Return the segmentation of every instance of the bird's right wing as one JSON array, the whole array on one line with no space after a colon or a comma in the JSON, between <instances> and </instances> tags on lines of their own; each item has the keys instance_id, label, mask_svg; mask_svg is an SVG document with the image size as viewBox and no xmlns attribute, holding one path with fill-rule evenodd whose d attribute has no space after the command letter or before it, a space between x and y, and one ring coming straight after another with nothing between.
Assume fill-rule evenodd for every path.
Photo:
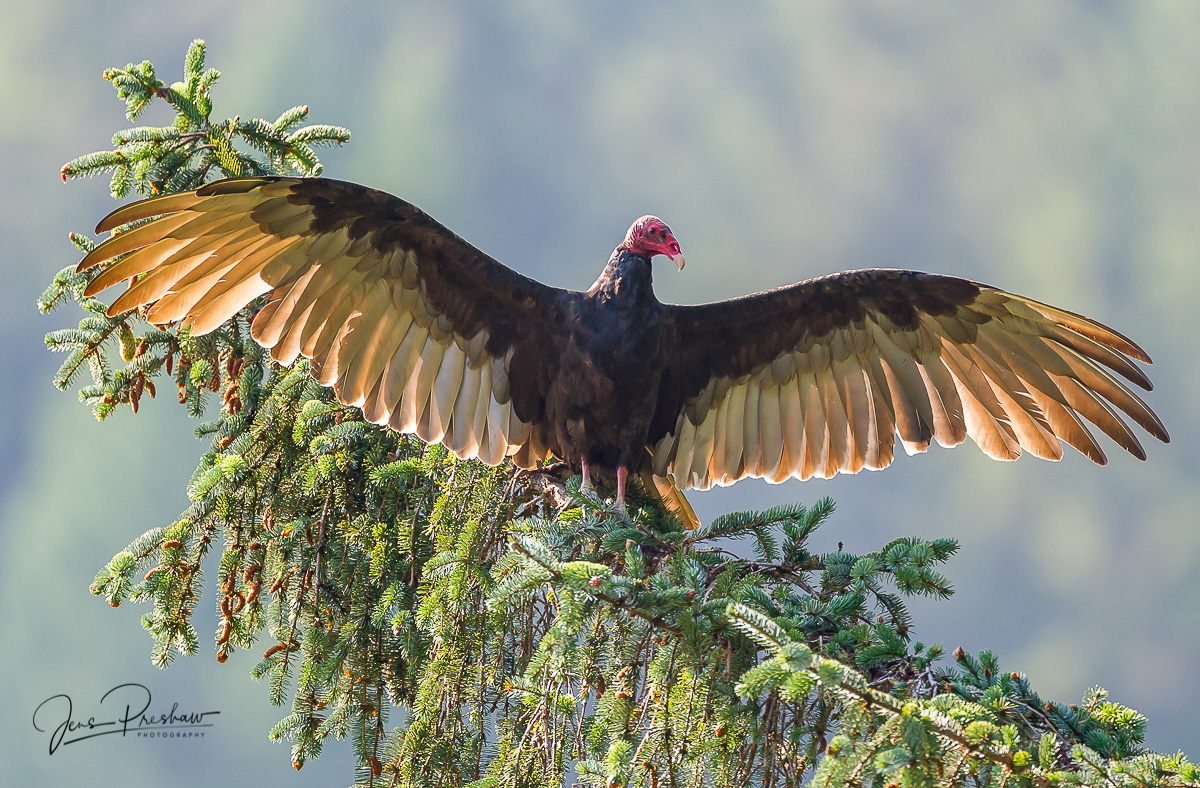
<instances>
[{"instance_id":1,"label":"bird's right wing","mask_svg":"<svg viewBox=\"0 0 1200 788\"><path fill-rule=\"evenodd\" d=\"M543 414L545 387L561 337L561 311L569 293L521 276L471 246L414 206L383 192L335 180L308 178L242 178L215 182L194 191L152 198L117 209L99 224L98 232L159 216L111 237L85 257L78 270L109 263L87 287L88 296L134 276L138 279L110 306L109 315L144 306L152 324L181 323L197 335L214 330L263 293L271 299L252 321L252 337L285 366L301 355L311 359L312 374L346 405L361 407L368 420L445 445L460 457L477 457L492 465L515 453L526 467L548 453L537 426Z\"/></svg>"},{"instance_id":2,"label":"bird's right wing","mask_svg":"<svg viewBox=\"0 0 1200 788\"><path fill-rule=\"evenodd\" d=\"M1148 406L1112 373L1116 373L1149 391L1150 382L1131 359L1149 363L1149 357L1128 338L1088 318L968 280L909 271L865 270L833 275L746 297L700 306L670 306L664 312L675 333L648 442L656 475L673 473L680 487L708 488L751 476L775 482L886 467L892 460L896 435L909 453L925 451L932 440L951 447L970 437L991 457L1011 461L1024 450L1047 459L1061 458L1063 441L1102 465L1106 456L1083 422L1091 422L1140 460L1146 455L1124 416L1165 442L1167 431Z\"/></svg>"}]
</instances>

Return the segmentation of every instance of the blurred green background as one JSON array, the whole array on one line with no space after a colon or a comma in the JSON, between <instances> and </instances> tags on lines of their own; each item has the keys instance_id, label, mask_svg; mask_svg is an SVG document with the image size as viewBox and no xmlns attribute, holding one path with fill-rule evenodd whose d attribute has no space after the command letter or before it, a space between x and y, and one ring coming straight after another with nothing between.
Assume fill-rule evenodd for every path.
<instances>
[{"instance_id":1,"label":"blurred green background","mask_svg":"<svg viewBox=\"0 0 1200 788\"><path fill-rule=\"evenodd\" d=\"M533 0L509 3L358 2L20 3L5 0L0 37L0 235L3 245L0 441L0 665L0 761L11 784L121 783L190 786L245 777L264 787L351 783L349 747L341 742L296 775L285 747L267 743L266 731L281 716L247 675L257 653L216 664L205 627L217 624L211 600L198 610L204 651L161 672L152 667L137 605L112 610L86 592L95 570L145 528L170 522L186 505L184 484L203 448L171 395L99 426L72 394L55 392L48 381L60 360L42 347L43 333L76 323L75 313L38 316L33 301L55 271L77 259L66 233L89 230L113 205L103 181L60 183L61 163L106 145L127 124L102 69L150 58L166 81L177 79L187 42L206 38L210 64L222 70L214 115L274 115L297 103L310 103L313 121L346 124L355 134L350 147L324 155L328 175L381 187L415 202L472 242L520 271L559 286L587 287L634 216L653 211L672 225L689 259L685 274L661 266L657 290L664 301L691 303L733 296L848 267L909 267L970 277L1090 315L1135 337L1158 362L1150 371L1158 390L1148 397L1175 438L1140 464L1109 444L1111 465L1100 469L1073 453L1061 462L991 463L972 445L899 460L885 473L777 486L748 482L693 497L701 516L832 494L840 509L818 545L866 552L899 535L956 536L963 548L947 569L959 592L950 601L915 603L917 637L954 647L995 649L1005 669L1026 671L1043 694L1070 702L1095 683L1150 717L1150 746L1200 757L1200 554L1197 429L1200 376L1194 357L1200 278L1200 4L1185 2L928 2L902 11L885 2L578 4ZM148 684L158 700L222 714L201 742L88 740L47 755L47 739L29 724L38 701L63 691L93 710L103 691L128 680Z\"/></svg>"}]
</instances>

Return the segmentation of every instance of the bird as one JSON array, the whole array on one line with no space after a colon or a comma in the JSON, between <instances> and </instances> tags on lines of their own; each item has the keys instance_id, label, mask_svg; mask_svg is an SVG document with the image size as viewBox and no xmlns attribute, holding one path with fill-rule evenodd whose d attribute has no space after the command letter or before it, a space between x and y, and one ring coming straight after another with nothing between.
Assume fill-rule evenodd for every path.
<instances>
[{"instance_id":1,"label":"bird","mask_svg":"<svg viewBox=\"0 0 1200 788\"><path fill-rule=\"evenodd\" d=\"M1164 424L1123 379L1149 392L1153 386L1138 365L1152 360L1132 339L1082 315L963 278L897 269L864 269L823 276L775 289L702 305L664 305L653 293L652 259L662 255L682 270L686 261L673 231L654 215L638 217L586 292L539 284L496 261L408 202L379 190L323 177L243 177L215 181L192 191L157 196L117 208L99 223L96 233L114 232L81 260L79 272L104 265L85 288L88 297L128 279L132 285L107 308L109 317L140 307L148 321L205 335L267 296L251 322L251 336L285 367L305 356L313 377L370 421L494 466L507 458L529 470L554 457L580 473L583 490L615 480L615 507L624 511L629 475L649 480L672 506L695 518L681 491L728 485L751 476L773 483L885 468L893 462L897 440L909 455L973 440L988 457L1012 461L1024 452L1057 461L1068 444L1101 466L1108 461L1088 423L1141 461L1147 456L1130 422L1161 441L1170 442Z\"/></svg>"}]
</instances>

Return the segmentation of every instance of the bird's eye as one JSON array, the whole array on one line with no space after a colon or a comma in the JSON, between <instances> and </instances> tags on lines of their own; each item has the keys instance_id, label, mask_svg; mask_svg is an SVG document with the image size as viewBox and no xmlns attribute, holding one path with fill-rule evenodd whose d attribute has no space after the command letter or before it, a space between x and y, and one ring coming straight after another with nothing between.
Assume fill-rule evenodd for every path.
<instances>
[{"instance_id":1,"label":"bird's eye","mask_svg":"<svg viewBox=\"0 0 1200 788\"><path fill-rule=\"evenodd\" d=\"M653 236L658 234L658 229L656 226L652 226L648 229L648 233Z\"/></svg>"}]
</instances>

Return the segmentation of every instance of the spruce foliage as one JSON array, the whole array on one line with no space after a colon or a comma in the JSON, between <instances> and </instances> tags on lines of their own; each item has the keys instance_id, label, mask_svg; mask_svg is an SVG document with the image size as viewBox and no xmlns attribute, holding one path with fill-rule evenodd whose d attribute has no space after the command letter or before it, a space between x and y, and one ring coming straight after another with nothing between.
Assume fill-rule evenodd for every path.
<instances>
[{"instance_id":1,"label":"spruce foliage","mask_svg":"<svg viewBox=\"0 0 1200 788\"><path fill-rule=\"evenodd\" d=\"M50 333L46 344L69 355L53 382L64 389L86 368L93 380L79 392L100 418L156 392L154 380L174 382L181 402L197 419L216 411L196 432L210 444L187 488L191 504L175 523L143 533L99 571L91 590L116 606L127 600L146 603L156 665L200 651L200 628L212 628L219 662L238 649L264 649L252 676L265 682L272 702L290 709L268 736L291 741L295 768L318 756L328 739L351 739L359 764L356 786L558 786L573 773L580 784L615 786L1068 785L1145 786L1200 785L1200 771L1181 754L1167 757L1144 750L1145 718L1094 688L1077 706L1043 701L1020 673L1003 672L993 654L953 653L953 664L942 664L942 648L912 641L906 596L950 596L953 588L939 570L958 548L955 540L898 539L867 555L812 552L809 538L834 512L831 500L722 516L698 531L687 531L663 508L635 498L624 516L550 467L533 473L455 460L446 450L369 424L311 379L305 361L281 369L249 338L248 325L262 300L208 336L148 325L137 312L108 319L102 304L81 294L96 270L75 274L73 265L59 273L38 304L45 312L72 298L86 313L78 328ZM63 179L111 171L113 197L181 191L227 175L320 172L315 146L346 143L350 133L334 126L303 126L307 107L290 109L274 121L210 120L215 69L204 69L204 45L197 40L187 52L183 81L165 87L148 62L106 72L133 121L157 98L174 108L175 124L119 131L110 150L82 156L63 167ZM206 558L219 551L217 616L195 618ZM82 253L93 248L92 238L71 236Z\"/></svg>"}]
</instances>

